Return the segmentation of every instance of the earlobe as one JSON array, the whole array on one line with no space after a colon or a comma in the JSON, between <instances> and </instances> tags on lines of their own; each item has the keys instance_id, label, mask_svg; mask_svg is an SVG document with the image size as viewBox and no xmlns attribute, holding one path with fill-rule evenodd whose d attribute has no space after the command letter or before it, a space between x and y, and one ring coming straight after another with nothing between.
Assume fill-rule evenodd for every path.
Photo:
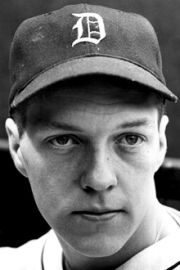
<instances>
[{"instance_id":1,"label":"earlobe","mask_svg":"<svg viewBox=\"0 0 180 270\"><path fill-rule=\"evenodd\" d=\"M6 131L8 136L9 146L10 153L16 167L20 173L27 177L27 174L24 166L23 157L21 152L20 143L20 139L18 127L14 120L12 118L8 118L6 121L5 125Z\"/></svg>"},{"instance_id":2,"label":"earlobe","mask_svg":"<svg viewBox=\"0 0 180 270\"><path fill-rule=\"evenodd\" d=\"M168 124L169 120L168 116L167 115L163 115L159 126L159 134L160 150L159 149L160 153L161 161L160 159L161 166L163 162L167 151L167 145L166 132L166 128Z\"/></svg>"}]
</instances>

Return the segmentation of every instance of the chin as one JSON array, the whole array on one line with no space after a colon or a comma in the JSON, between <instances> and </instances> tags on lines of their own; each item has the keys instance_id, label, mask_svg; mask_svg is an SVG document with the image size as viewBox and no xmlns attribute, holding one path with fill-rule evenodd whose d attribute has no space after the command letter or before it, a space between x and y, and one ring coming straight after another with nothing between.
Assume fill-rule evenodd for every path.
<instances>
[{"instance_id":1,"label":"chin","mask_svg":"<svg viewBox=\"0 0 180 270\"><path fill-rule=\"evenodd\" d=\"M105 257L110 256L116 253L120 250L121 250L124 245L125 245L127 241L126 241L124 235L122 238L120 237L121 236L112 238L113 237L102 236L104 237L95 237L94 240L92 236L88 239L84 239L80 240L80 238L77 242L73 243L70 243L71 247L77 252L84 256L96 258Z\"/></svg>"}]
</instances>

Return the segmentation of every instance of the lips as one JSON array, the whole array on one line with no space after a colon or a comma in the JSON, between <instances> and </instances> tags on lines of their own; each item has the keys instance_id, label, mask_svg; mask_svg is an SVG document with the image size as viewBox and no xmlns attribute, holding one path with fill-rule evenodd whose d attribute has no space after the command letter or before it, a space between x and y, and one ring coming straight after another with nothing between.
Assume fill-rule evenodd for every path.
<instances>
[{"instance_id":1,"label":"lips","mask_svg":"<svg viewBox=\"0 0 180 270\"><path fill-rule=\"evenodd\" d=\"M91 221L106 221L110 220L114 218L121 213L125 211L121 210L89 210L91 211L87 210L89 211L77 211L73 212L73 214L79 216L84 219Z\"/></svg>"}]
</instances>

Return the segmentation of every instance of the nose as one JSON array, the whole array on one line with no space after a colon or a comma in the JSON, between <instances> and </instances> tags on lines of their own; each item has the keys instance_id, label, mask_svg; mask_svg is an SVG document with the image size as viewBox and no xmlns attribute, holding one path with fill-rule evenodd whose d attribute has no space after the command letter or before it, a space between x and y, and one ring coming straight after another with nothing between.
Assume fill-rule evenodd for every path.
<instances>
[{"instance_id":1,"label":"nose","mask_svg":"<svg viewBox=\"0 0 180 270\"><path fill-rule=\"evenodd\" d=\"M116 175L114 172L111 159L108 156L103 150L99 150L101 151L96 151L89 157L83 174L81 178L81 184L82 188L86 191L90 191L99 192L110 190L117 185L117 180Z\"/></svg>"}]
</instances>

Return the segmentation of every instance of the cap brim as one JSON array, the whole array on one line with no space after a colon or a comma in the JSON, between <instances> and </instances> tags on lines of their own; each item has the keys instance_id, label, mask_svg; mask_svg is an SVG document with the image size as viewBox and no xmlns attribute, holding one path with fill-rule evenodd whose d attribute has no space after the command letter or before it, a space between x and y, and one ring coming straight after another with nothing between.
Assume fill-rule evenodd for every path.
<instances>
[{"instance_id":1,"label":"cap brim","mask_svg":"<svg viewBox=\"0 0 180 270\"><path fill-rule=\"evenodd\" d=\"M79 76L91 74L103 74L107 75L116 76L130 80L141 84L147 86L160 93L166 98L174 102L178 100L177 96L175 95L162 83L152 74L143 68L125 60L102 56L90 56L92 57L77 58L65 63L58 64L43 72L39 74L14 98L13 103L11 107L15 107L26 99L31 96L35 93L48 86L59 81Z\"/></svg>"}]
</instances>

